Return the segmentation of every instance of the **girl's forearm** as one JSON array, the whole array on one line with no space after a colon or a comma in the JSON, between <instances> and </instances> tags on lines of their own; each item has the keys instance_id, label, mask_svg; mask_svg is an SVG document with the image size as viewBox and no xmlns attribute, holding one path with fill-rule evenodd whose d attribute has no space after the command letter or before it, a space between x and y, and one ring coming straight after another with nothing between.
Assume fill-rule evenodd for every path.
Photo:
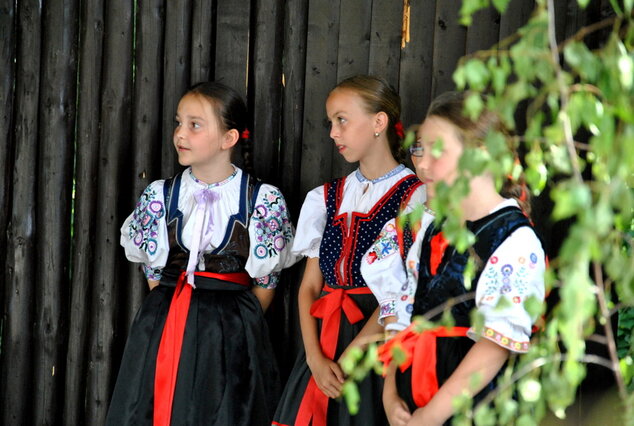
<instances>
[{"instance_id":1,"label":"girl's forearm","mask_svg":"<svg viewBox=\"0 0 634 426\"><path fill-rule=\"evenodd\" d=\"M274 289L266 289L255 285L252 289L253 294L255 295L259 302L262 308L263 312L266 312L272 301L274 297L275 291Z\"/></svg>"},{"instance_id":2,"label":"girl's forearm","mask_svg":"<svg viewBox=\"0 0 634 426\"><path fill-rule=\"evenodd\" d=\"M320 294L323 281L318 263L319 258L309 258L307 261L303 279L298 292L298 306L301 332L307 359L308 360L317 355L322 355L317 328L317 321L310 313L311 306Z\"/></svg>"}]
</instances>

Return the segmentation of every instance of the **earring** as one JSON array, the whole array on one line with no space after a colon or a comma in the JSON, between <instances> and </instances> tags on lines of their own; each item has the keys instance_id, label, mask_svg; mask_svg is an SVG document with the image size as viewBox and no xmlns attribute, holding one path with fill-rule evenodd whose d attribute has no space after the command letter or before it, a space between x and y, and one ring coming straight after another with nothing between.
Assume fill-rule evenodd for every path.
<instances>
[{"instance_id":1,"label":"earring","mask_svg":"<svg viewBox=\"0 0 634 426\"><path fill-rule=\"evenodd\" d=\"M379 137L380 133L379 132L375 132L374 135L374 137Z\"/></svg>"}]
</instances>

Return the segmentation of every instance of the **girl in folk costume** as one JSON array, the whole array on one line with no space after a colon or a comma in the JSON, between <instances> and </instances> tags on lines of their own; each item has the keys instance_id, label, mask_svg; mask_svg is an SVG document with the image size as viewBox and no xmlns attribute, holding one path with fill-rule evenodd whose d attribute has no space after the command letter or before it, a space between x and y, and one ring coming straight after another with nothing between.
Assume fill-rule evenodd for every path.
<instances>
[{"instance_id":1,"label":"girl in folk costume","mask_svg":"<svg viewBox=\"0 0 634 426\"><path fill-rule=\"evenodd\" d=\"M496 189L493 175L486 173L469 179L470 193L462 202L463 218L466 226L477 238L470 252L476 261L476 273L473 280L476 297L450 307L456 326L451 328L440 327L420 333L415 332L413 325L398 334L379 350L384 362L389 365L393 346L398 346L406 352L406 361L397 370L393 364L388 370L383 395L384 406L391 425L417 424L441 425L453 416L452 399L466 391L479 400L490 390L493 380L505 363L511 353L522 353L528 351L532 325L535 320L524 307L524 302L531 297L544 300L545 255L540 241L527 217L529 204L523 186L509 184L500 194ZM440 181L451 185L459 175L458 162L466 146L486 149L483 142L488 131L504 131L498 116L487 110L474 122L463 115L465 95L458 93L446 93L432 102L425 120L418 131L418 140L412 150L414 163L418 174L424 178L430 199L435 196L435 187ZM444 240L438 227L426 215L421 230L406 264L409 280L404 281L400 298L406 306L395 310L421 316L451 299L467 294L463 274L470 253L459 253ZM483 329L470 328L470 311L475 308L484 317ZM431 155L432 147L440 139L443 143L441 155ZM506 299L508 305L498 309L499 299ZM397 313L398 329L406 324ZM471 379L475 373L481 378L475 386ZM438 313L432 320L441 318Z\"/></svg>"},{"instance_id":2,"label":"girl in folk costume","mask_svg":"<svg viewBox=\"0 0 634 426\"><path fill-rule=\"evenodd\" d=\"M129 335L107 419L107 425L265 425L270 423L279 395L279 379L263 314L272 299L280 270L295 262L290 250L293 238L293 230L283 196L277 188L261 183L231 163L231 154L235 144L248 142L246 105L235 91L219 83L209 82L195 85L181 99L178 106L173 141L181 165L190 167L172 178L151 183L143 193L134 211L121 227L121 243L129 260L142 263L151 290L136 316Z\"/></svg>"},{"instance_id":3,"label":"girl in folk costume","mask_svg":"<svg viewBox=\"0 0 634 426\"><path fill-rule=\"evenodd\" d=\"M381 403L382 379L373 376L360 384L361 406L358 414L352 417L340 397L344 377L338 361L347 349L362 344L365 337L379 331L377 302L361 276L359 268L362 256L378 235L382 226L403 208L411 209L425 201L424 186L409 169L397 162L402 132L400 121L400 98L383 79L367 76L355 76L341 82L330 94L326 103L327 116L331 123L330 135L339 151L348 162L359 162L359 168L347 176L331 181L309 192L301 210L293 252L308 257L299 293L299 313L305 352L301 353L293 369L274 418L273 425L378 425L386 422Z\"/></svg>"}]
</instances>

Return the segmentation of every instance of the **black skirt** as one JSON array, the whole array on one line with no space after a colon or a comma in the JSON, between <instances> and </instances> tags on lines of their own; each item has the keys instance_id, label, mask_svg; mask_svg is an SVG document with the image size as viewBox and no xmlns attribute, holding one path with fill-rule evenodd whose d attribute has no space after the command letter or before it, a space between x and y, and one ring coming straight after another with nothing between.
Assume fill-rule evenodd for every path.
<instances>
[{"instance_id":1,"label":"black skirt","mask_svg":"<svg viewBox=\"0 0 634 426\"><path fill-rule=\"evenodd\" d=\"M174 394L170 425L269 425L279 397L279 376L261 307L256 297L248 290L208 290L198 287L192 291L190 307L187 317ZM154 382L157 353L163 329L175 288L161 284L150 292L136 316L127 342L107 418L106 424L115 426L134 425L153 425Z\"/></svg>"},{"instance_id":2,"label":"black skirt","mask_svg":"<svg viewBox=\"0 0 634 426\"><path fill-rule=\"evenodd\" d=\"M343 398L337 399L328 399L327 426L351 426L388 425L382 403L383 378L375 374L370 374L362 382L358 383L360 398L359 412L354 416L350 414ZM285 388L274 416L274 425L286 425L307 426L296 423L296 418L309 381L311 377L311 373L306 361L305 352L302 350L297 359ZM359 295L349 294L363 313L364 319L354 324L350 323L342 312L336 351L334 360L338 359L348 345L361 330L378 305L375 296L371 294L363 294ZM318 331L321 332L322 321L318 319Z\"/></svg>"}]
</instances>

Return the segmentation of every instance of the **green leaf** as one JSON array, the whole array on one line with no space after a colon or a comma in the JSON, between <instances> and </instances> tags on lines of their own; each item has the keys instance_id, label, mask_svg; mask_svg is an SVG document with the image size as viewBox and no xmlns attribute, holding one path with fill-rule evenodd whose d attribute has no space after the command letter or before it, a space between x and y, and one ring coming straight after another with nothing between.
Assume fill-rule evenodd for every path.
<instances>
[{"instance_id":1,"label":"green leaf","mask_svg":"<svg viewBox=\"0 0 634 426\"><path fill-rule=\"evenodd\" d=\"M474 417L474 421L475 425L480 426L496 426L496 417L495 412L488 406L484 405L479 407L475 410Z\"/></svg>"},{"instance_id":2,"label":"green leaf","mask_svg":"<svg viewBox=\"0 0 634 426\"><path fill-rule=\"evenodd\" d=\"M505 13L509 3L510 3L510 0L493 0L492 2L495 8L501 13Z\"/></svg>"},{"instance_id":3,"label":"green leaf","mask_svg":"<svg viewBox=\"0 0 634 426\"><path fill-rule=\"evenodd\" d=\"M355 346L351 348L341 360L341 366L343 371L347 374L351 374L355 368L358 362L363 358L364 354L360 348Z\"/></svg>"},{"instance_id":4,"label":"green leaf","mask_svg":"<svg viewBox=\"0 0 634 426\"><path fill-rule=\"evenodd\" d=\"M352 381L345 381L342 388L342 393L348 409L351 414L353 415L357 414L359 410L360 396L356 383Z\"/></svg>"},{"instance_id":5,"label":"green leaf","mask_svg":"<svg viewBox=\"0 0 634 426\"><path fill-rule=\"evenodd\" d=\"M583 9L585 9L589 3L589 0L578 0L578 2L579 6Z\"/></svg>"},{"instance_id":6,"label":"green leaf","mask_svg":"<svg viewBox=\"0 0 634 426\"><path fill-rule=\"evenodd\" d=\"M633 84L634 78L634 61L631 56L625 53L618 59L618 68L620 72L620 79L622 87L627 90L631 89Z\"/></svg>"},{"instance_id":7,"label":"green leaf","mask_svg":"<svg viewBox=\"0 0 634 426\"><path fill-rule=\"evenodd\" d=\"M540 382L534 379L528 379L520 382L519 387L520 394L522 398L526 401L531 402L536 402L541 397L542 387Z\"/></svg>"},{"instance_id":8,"label":"green leaf","mask_svg":"<svg viewBox=\"0 0 634 426\"><path fill-rule=\"evenodd\" d=\"M470 119L475 121L479 116L483 110L485 106L481 96L477 93L472 93L466 98L465 103L465 113Z\"/></svg>"},{"instance_id":9,"label":"green leaf","mask_svg":"<svg viewBox=\"0 0 634 426\"><path fill-rule=\"evenodd\" d=\"M559 220L567 218L575 215L590 208L591 198L590 189L584 185L570 181L558 185L552 190L551 197L555 203L555 207L552 214L554 219Z\"/></svg>"},{"instance_id":10,"label":"green leaf","mask_svg":"<svg viewBox=\"0 0 634 426\"><path fill-rule=\"evenodd\" d=\"M442 155L444 148L444 144L443 140L439 138L439 139L436 140L432 146L432 148L431 153L433 158L438 159Z\"/></svg>"},{"instance_id":11,"label":"green leaf","mask_svg":"<svg viewBox=\"0 0 634 426\"><path fill-rule=\"evenodd\" d=\"M472 89L477 91L481 91L485 89L490 79L490 75L488 69L483 62L478 59L470 59L464 66L464 75L467 82Z\"/></svg>"}]
</instances>

